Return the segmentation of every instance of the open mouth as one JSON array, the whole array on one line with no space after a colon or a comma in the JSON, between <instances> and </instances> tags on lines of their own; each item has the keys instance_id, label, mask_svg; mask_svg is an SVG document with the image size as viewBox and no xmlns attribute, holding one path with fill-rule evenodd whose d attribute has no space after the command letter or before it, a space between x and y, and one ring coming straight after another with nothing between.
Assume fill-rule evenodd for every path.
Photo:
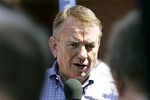
<instances>
[{"instance_id":1,"label":"open mouth","mask_svg":"<svg viewBox=\"0 0 150 100\"><path fill-rule=\"evenodd\" d=\"M81 64L73 64L80 67L85 67L87 65Z\"/></svg>"},{"instance_id":2,"label":"open mouth","mask_svg":"<svg viewBox=\"0 0 150 100\"><path fill-rule=\"evenodd\" d=\"M81 71L85 71L87 69L87 65L83 64L74 63L76 69Z\"/></svg>"}]
</instances>

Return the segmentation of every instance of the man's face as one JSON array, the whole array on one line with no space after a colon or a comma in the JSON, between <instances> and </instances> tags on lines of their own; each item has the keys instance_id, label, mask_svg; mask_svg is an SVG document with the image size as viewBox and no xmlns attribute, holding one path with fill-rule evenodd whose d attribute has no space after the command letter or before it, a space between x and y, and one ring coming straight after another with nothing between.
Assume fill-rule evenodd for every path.
<instances>
[{"instance_id":1,"label":"man's face","mask_svg":"<svg viewBox=\"0 0 150 100\"><path fill-rule=\"evenodd\" d=\"M100 37L101 31L100 31L98 26L91 22L92 23L83 24L80 22L71 17L70 18L66 20L59 32L59 39L53 38L55 42L54 44L55 49L53 53L54 55L57 59L59 67L59 72L68 78L74 78L78 79L82 82L89 76L90 72L95 65L97 59L98 51L100 44Z\"/></svg>"}]
</instances>

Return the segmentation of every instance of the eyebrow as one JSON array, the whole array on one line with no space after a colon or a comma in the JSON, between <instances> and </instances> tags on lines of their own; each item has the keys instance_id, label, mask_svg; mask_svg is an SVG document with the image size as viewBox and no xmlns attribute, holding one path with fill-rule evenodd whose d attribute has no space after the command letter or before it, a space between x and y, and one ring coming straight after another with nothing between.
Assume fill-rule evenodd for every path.
<instances>
[{"instance_id":1,"label":"eyebrow","mask_svg":"<svg viewBox=\"0 0 150 100\"><path fill-rule=\"evenodd\" d=\"M85 45L95 45L95 42L91 41L93 42L86 42ZM82 42L75 40L77 41L67 41L67 43L80 43Z\"/></svg>"},{"instance_id":2,"label":"eyebrow","mask_svg":"<svg viewBox=\"0 0 150 100\"><path fill-rule=\"evenodd\" d=\"M70 42L75 43L80 43L81 41L79 39L75 38L71 38L66 42L68 43L72 43ZM91 44L92 45L96 43L95 41L86 41L85 45L86 44Z\"/></svg>"},{"instance_id":3,"label":"eyebrow","mask_svg":"<svg viewBox=\"0 0 150 100\"><path fill-rule=\"evenodd\" d=\"M87 42L86 44L94 45L96 43L94 42Z\"/></svg>"},{"instance_id":4,"label":"eyebrow","mask_svg":"<svg viewBox=\"0 0 150 100\"><path fill-rule=\"evenodd\" d=\"M66 42L72 42L79 43L80 42L79 39L75 38L68 38L70 39Z\"/></svg>"}]
</instances>

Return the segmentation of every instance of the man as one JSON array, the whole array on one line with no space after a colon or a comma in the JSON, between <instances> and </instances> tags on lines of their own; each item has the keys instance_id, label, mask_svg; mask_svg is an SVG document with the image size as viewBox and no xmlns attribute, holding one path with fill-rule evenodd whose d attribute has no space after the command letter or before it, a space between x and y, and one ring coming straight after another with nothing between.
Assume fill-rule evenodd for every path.
<instances>
[{"instance_id":1,"label":"man","mask_svg":"<svg viewBox=\"0 0 150 100\"><path fill-rule=\"evenodd\" d=\"M150 91L149 84L150 80L149 75L150 72L149 67L149 49L148 51L149 46L149 42L147 42L146 38L146 30L143 30L143 26L144 26L141 15L141 12L137 10L130 13L124 18L120 21L119 21L115 27L112 32L113 33L108 43L108 50L107 61L110 66L111 70L114 80L115 80L119 95L119 100L150 100Z\"/></svg>"},{"instance_id":2,"label":"man","mask_svg":"<svg viewBox=\"0 0 150 100\"><path fill-rule=\"evenodd\" d=\"M46 74L44 87L42 93L41 100L64 100L65 98L64 92L63 90L64 86L64 82L68 79L73 78L77 79L81 82L83 89L83 91L82 100L115 100L117 99L115 87L112 79L109 72L109 68L101 61L97 59L99 47L101 42L100 42L102 34L102 26L99 20L91 10L85 7L78 5L76 6L75 6L58 13L54 21L53 30L53 36L49 38L49 45L51 50L53 54L56 59L52 67L47 70Z\"/></svg>"}]
</instances>

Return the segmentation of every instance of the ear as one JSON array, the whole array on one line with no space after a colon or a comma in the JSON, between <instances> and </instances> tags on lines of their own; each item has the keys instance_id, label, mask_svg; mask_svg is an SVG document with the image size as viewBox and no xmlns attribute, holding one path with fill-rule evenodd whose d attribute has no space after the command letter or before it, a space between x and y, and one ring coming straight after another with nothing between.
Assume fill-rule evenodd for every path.
<instances>
[{"instance_id":1,"label":"ear","mask_svg":"<svg viewBox=\"0 0 150 100\"><path fill-rule=\"evenodd\" d=\"M101 39L99 39L98 44L100 48L101 43Z\"/></svg>"},{"instance_id":2,"label":"ear","mask_svg":"<svg viewBox=\"0 0 150 100\"><path fill-rule=\"evenodd\" d=\"M49 46L54 57L57 58L57 46L58 46L56 38L55 39L52 35L52 37L50 37L48 43L49 41Z\"/></svg>"}]
</instances>

